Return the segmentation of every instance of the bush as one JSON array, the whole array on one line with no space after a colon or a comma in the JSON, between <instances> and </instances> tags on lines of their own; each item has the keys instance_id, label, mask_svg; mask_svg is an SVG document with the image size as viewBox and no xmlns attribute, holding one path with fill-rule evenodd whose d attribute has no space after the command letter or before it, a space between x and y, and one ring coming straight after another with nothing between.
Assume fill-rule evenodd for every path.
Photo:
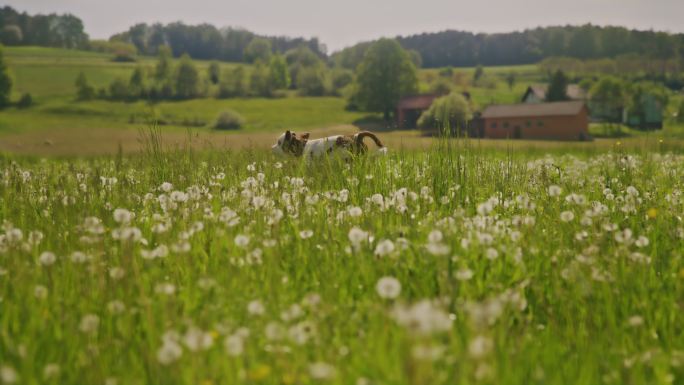
<instances>
[{"instance_id":1,"label":"bush","mask_svg":"<svg viewBox=\"0 0 684 385\"><path fill-rule=\"evenodd\" d=\"M431 92L435 94L441 95L445 95L449 94L452 90L452 87L451 82L443 78L438 79L438 80L431 84L430 89Z\"/></svg>"},{"instance_id":2,"label":"bush","mask_svg":"<svg viewBox=\"0 0 684 385\"><path fill-rule=\"evenodd\" d=\"M214 125L214 129L227 130L231 130L240 129L245 123L245 119L238 113L232 110L225 110L218 116Z\"/></svg>"},{"instance_id":3,"label":"bush","mask_svg":"<svg viewBox=\"0 0 684 385\"><path fill-rule=\"evenodd\" d=\"M129 99L129 93L128 86L127 82L120 78L115 78L117 79L113 80L109 87L109 97L113 100L118 100L120 101Z\"/></svg>"},{"instance_id":4,"label":"bush","mask_svg":"<svg viewBox=\"0 0 684 385\"><path fill-rule=\"evenodd\" d=\"M21 109L26 108L28 108L33 105L33 101L32 97L30 93L24 93L17 103L17 107Z\"/></svg>"}]
</instances>

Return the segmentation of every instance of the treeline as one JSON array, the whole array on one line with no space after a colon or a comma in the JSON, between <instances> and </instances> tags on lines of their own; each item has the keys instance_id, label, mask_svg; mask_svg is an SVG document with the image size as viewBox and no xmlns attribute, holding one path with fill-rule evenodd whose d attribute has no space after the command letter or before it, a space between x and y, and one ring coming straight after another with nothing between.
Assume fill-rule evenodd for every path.
<instances>
[{"instance_id":1,"label":"treeline","mask_svg":"<svg viewBox=\"0 0 684 385\"><path fill-rule=\"evenodd\" d=\"M55 14L44 14L30 15L25 12L20 13L8 6L0 8L0 43L8 46L25 45L31 45L66 48L86 48L88 44L88 36L84 31L83 23L79 18L70 14L59 15Z\"/></svg>"},{"instance_id":2,"label":"treeline","mask_svg":"<svg viewBox=\"0 0 684 385\"><path fill-rule=\"evenodd\" d=\"M138 24L131 27L128 31L112 36L109 41L118 41L133 44L141 55L156 55L160 46L169 46L174 56L178 57L186 53L196 59L242 62L246 61L245 52L250 43L257 39L267 40L275 53L282 53L304 45L321 58L325 57L325 47L315 38L311 39L261 36L247 30L230 28L219 29L210 24L188 25L181 22L166 24Z\"/></svg>"},{"instance_id":3,"label":"treeline","mask_svg":"<svg viewBox=\"0 0 684 385\"><path fill-rule=\"evenodd\" d=\"M182 55L180 60L174 64L170 48L166 46L159 47L158 59L154 68L141 66L137 67L128 79L119 77L114 79L107 87L96 89L90 84L85 74L81 72L75 81L77 100L104 99L118 101L147 100L151 102L166 100L183 100L206 97L228 98L239 97L283 97L293 92L303 96L341 95L353 82L353 72L343 69L329 69L321 59L305 45L287 51L285 55L272 54L267 41L262 48L254 47L245 51L253 57L253 66L238 65L223 69L218 61L214 61L202 72L187 54Z\"/></svg>"},{"instance_id":4,"label":"treeline","mask_svg":"<svg viewBox=\"0 0 684 385\"><path fill-rule=\"evenodd\" d=\"M436 33L426 33L396 38L405 49L414 50L420 54L424 67L467 66L484 65L488 66L529 64L536 63L545 58L562 56L580 59L614 58L623 55L639 55L652 59L681 59L684 54L684 34L670 34L663 32L631 30L621 27L604 27L589 24L581 26L561 26L530 29L520 32L489 34L450 30ZM345 49L332 55L333 60L339 65L353 69L361 60L369 44L365 42Z\"/></svg>"},{"instance_id":5,"label":"treeline","mask_svg":"<svg viewBox=\"0 0 684 385\"><path fill-rule=\"evenodd\" d=\"M684 86L684 75L681 60L671 59L665 59L655 60L637 54L619 55L615 58L593 59L583 60L565 57L553 57L545 59L539 63L540 69L546 73L552 73L560 70L571 75L578 80L599 75L611 75L636 81L643 80L661 83L672 90L681 90Z\"/></svg>"}]
</instances>

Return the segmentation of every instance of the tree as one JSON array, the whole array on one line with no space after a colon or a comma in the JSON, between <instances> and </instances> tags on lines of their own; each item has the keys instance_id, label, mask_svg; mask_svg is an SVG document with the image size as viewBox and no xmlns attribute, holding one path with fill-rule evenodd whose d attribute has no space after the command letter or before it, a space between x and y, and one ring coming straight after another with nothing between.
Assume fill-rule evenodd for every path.
<instances>
[{"instance_id":1,"label":"tree","mask_svg":"<svg viewBox=\"0 0 684 385\"><path fill-rule=\"evenodd\" d=\"M472 117L472 113L469 105L467 101L460 93L452 92L451 94L438 98L432 103L428 110L423 112L417 122L419 127L428 128L437 128L454 134L458 134L460 129L463 128Z\"/></svg>"},{"instance_id":2,"label":"tree","mask_svg":"<svg viewBox=\"0 0 684 385\"><path fill-rule=\"evenodd\" d=\"M175 84L176 96L181 99L187 99L196 97L200 93L199 88L200 84L199 73L189 55L185 54L181 57L176 73Z\"/></svg>"},{"instance_id":3,"label":"tree","mask_svg":"<svg viewBox=\"0 0 684 385\"><path fill-rule=\"evenodd\" d=\"M568 100L567 91L568 79L564 72L558 69L552 76L550 82L546 95L546 102L564 101Z\"/></svg>"},{"instance_id":4,"label":"tree","mask_svg":"<svg viewBox=\"0 0 684 385\"><path fill-rule=\"evenodd\" d=\"M237 97L246 96L245 78L243 66L239 66L225 73L220 83L218 96L221 98Z\"/></svg>"},{"instance_id":5,"label":"tree","mask_svg":"<svg viewBox=\"0 0 684 385\"><path fill-rule=\"evenodd\" d=\"M270 75L268 69L266 68L259 62L253 69L250 78L250 82L249 84L251 93L256 96L267 97L271 97L273 89L270 80Z\"/></svg>"},{"instance_id":6,"label":"tree","mask_svg":"<svg viewBox=\"0 0 684 385\"><path fill-rule=\"evenodd\" d=\"M7 107L10 103L10 99L12 84L12 80L9 75L9 72L4 60L4 56L1 44L0 46L0 108Z\"/></svg>"},{"instance_id":7,"label":"tree","mask_svg":"<svg viewBox=\"0 0 684 385\"><path fill-rule=\"evenodd\" d=\"M212 84L218 84L220 80L220 67L218 62L214 61L212 61L209 66L208 69L208 75L209 79Z\"/></svg>"},{"instance_id":8,"label":"tree","mask_svg":"<svg viewBox=\"0 0 684 385\"><path fill-rule=\"evenodd\" d=\"M482 65L478 65L476 68L473 76L474 82L478 82L484 75L484 69Z\"/></svg>"},{"instance_id":9,"label":"tree","mask_svg":"<svg viewBox=\"0 0 684 385\"><path fill-rule=\"evenodd\" d=\"M170 77L171 69L171 49L167 46L163 45L158 48L158 60L155 67L155 79L160 82Z\"/></svg>"},{"instance_id":10,"label":"tree","mask_svg":"<svg viewBox=\"0 0 684 385\"><path fill-rule=\"evenodd\" d=\"M290 80L287 63L283 57L279 55L276 55L271 58L271 61L269 66L270 76L270 80L271 84L274 89L285 89L290 85Z\"/></svg>"},{"instance_id":11,"label":"tree","mask_svg":"<svg viewBox=\"0 0 684 385\"><path fill-rule=\"evenodd\" d=\"M144 75L143 69L141 67L137 67L134 71L129 81L129 93L132 97L137 98L145 96L145 92Z\"/></svg>"},{"instance_id":12,"label":"tree","mask_svg":"<svg viewBox=\"0 0 684 385\"><path fill-rule=\"evenodd\" d=\"M515 84L517 76L515 72L509 72L506 77L506 81L510 90L512 90Z\"/></svg>"},{"instance_id":13,"label":"tree","mask_svg":"<svg viewBox=\"0 0 684 385\"><path fill-rule=\"evenodd\" d=\"M416 68L421 68L422 66L422 57L419 51L415 50L408 50L409 58L410 56L411 60Z\"/></svg>"},{"instance_id":14,"label":"tree","mask_svg":"<svg viewBox=\"0 0 684 385\"><path fill-rule=\"evenodd\" d=\"M397 103L402 96L416 92L418 88L416 69L408 54L399 44L396 40L383 38L377 41L367 51L362 62L357 66L356 77L357 81L355 95L351 97L359 107L368 111L375 111L383 113L385 120L389 120L391 111L395 109Z\"/></svg>"},{"instance_id":15,"label":"tree","mask_svg":"<svg viewBox=\"0 0 684 385\"><path fill-rule=\"evenodd\" d=\"M323 96L326 92L324 66L317 66L315 67L307 67L301 68L297 76L298 78L298 90L301 95L310 96Z\"/></svg>"},{"instance_id":16,"label":"tree","mask_svg":"<svg viewBox=\"0 0 684 385\"><path fill-rule=\"evenodd\" d=\"M271 44L269 40L264 38L255 38L246 46L244 54L245 58L248 62L253 63L260 61L264 63L268 63L272 53L272 49Z\"/></svg>"},{"instance_id":17,"label":"tree","mask_svg":"<svg viewBox=\"0 0 684 385\"><path fill-rule=\"evenodd\" d=\"M23 35L22 31L20 27L16 25L5 25L0 32L0 42L7 45L11 46L20 45L23 39Z\"/></svg>"},{"instance_id":18,"label":"tree","mask_svg":"<svg viewBox=\"0 0 684 385\"><path fill-rule=\"evenodd\" d=\"M95 94L95 89L89 84L84 72L82 70L76 78L75 84L77 91L77 100L89 100L94 98Z\"/></svg>"},{"instance_id":19,"label":"tree","mask_svg":"<svg viewBox=\"0 0 684 385\"><path fill-rule=\"evenodd\" d=\"M607 76L602 78L591 87L590 92L590 100L593 114L600 117L605 120L612 123L616 123L620 122L622 109L625 105L627 96L624 84L617 78Z\"/></svg>"}]
</instances>

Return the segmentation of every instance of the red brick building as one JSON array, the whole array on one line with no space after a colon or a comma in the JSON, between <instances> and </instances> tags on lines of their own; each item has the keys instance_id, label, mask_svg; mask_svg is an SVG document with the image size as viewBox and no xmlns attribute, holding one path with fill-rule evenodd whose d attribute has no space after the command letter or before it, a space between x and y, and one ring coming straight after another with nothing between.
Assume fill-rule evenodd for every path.
<instances>
[{"instance_id":1,"label":"red brick building","mask_svg":"<svg viewBox=\"0 0 684 385\"><path fill-rule=\"evenodd\" d=\"M486 108L482 113L478 128L479 136L487 138L537 139L572 140L589 140L588 127L589 121L587 108L583 101L570 101L566 102L538 103L534 104L492 105Z\"/></svg>"}]
</instances>

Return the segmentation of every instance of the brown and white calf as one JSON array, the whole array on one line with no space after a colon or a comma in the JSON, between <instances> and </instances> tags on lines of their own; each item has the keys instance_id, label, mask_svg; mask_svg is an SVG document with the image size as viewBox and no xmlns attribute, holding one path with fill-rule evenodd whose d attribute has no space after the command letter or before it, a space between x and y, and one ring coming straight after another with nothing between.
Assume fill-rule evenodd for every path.
<instances>
[{"instance_id":1,"label":"brown and white calf","mask_svg":"<svg viewBox=\"0 0 684 385\"><path fill-rule=\"evenodd\" d=\"M326 155L338 155L343 158L347 158L351 155L356 155L366 153L369 149L363 141L365 137L371 138L379 148L380 152L385 153L387 149L376 135L367 131L362 131L353 135L337 135L313 140L309 140L310 133L305 133L299 136L295 133L288 130L278 138L277 143L272 146L273 153L280 155L290 155L307 159L317 158Z\"/></svg>"}]
</instances>

